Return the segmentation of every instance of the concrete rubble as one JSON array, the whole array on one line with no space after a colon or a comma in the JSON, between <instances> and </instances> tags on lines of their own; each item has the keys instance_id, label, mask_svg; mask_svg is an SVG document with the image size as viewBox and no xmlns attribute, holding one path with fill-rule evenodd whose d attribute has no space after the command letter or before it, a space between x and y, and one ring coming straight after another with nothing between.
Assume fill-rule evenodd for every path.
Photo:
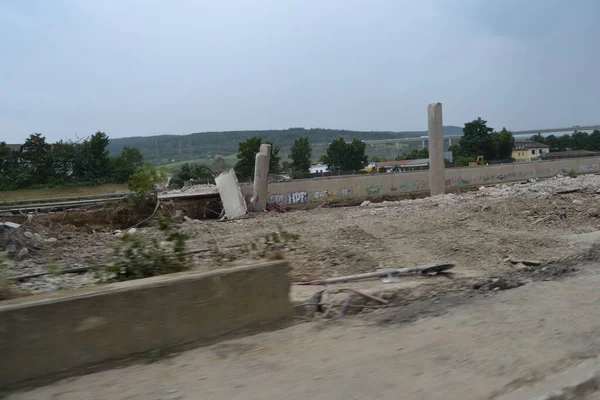
<instances>
[{"instance_id":1,"label":"concrete rubble","mask_svg":"<svg viewBox=\"0 0 600 400\"><path fill-rule=\"evenodd\" d=\"M218 193L217 185L209 184L198 184L196 185L186 186L182 187L184 188L165 191L164 194L207 194Z\"/></svg>"},{"instance_id":2,"label":"concrete rubble","mask_svg":"<svg viewBox=\"0 0 600 400\"><path fill-rule=\"evenodd\" d=\"M230 168L230 170L221 174L215 178L216 185L225 211L225 216L229 219L238 218L247 214L247 209L246 202L242 193L234 170Z\"/></svg>"}]
</instances>

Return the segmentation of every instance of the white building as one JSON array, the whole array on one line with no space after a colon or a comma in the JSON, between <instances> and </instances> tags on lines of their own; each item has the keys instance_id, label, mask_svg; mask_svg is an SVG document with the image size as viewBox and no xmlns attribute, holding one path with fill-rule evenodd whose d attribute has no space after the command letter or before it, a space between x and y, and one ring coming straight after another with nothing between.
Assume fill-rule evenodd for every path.
<instances>
[{"instance_id":1,"label":"white building","mask_svg":"<svg viewBox=\"0 0 600 400\"><path fill-rule=\"evenodd\" d=\"M322 173L329 172L328 168L326 164L315 164L310 166L310 173Z\"/></svg>"}]
</instances>

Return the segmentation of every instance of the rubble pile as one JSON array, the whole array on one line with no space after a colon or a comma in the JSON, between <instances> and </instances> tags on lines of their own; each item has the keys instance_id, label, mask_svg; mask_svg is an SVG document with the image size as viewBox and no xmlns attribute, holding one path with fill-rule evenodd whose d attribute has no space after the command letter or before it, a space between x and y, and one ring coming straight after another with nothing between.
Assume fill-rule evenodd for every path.
<instances>
[{"instance_id":1,"label":"rubble pile","mask_svg":"<svg viewBox=\"0 0 600 400\"><path fill-rule=\"evenodd\" d=\"M584 175L574 178L559 176L543 180L529 182L522 184L507 184L485 187L480 187L479 194L497 197L502 197L523 196L533 198L546 198L553 195L573 191L595 192L600 189L600 176L596 175Z\"/></svg>"},{"instance_id":2,"label":"rubble pile","mask_svg":"<svg viewBox=\"0 0 600 400\"><path fill-rule=\"evenodd\" d=\"M212 184L198 184L196 185L186 186L182 187L184 188L171 190L164 192L166 194L207 194L218 193L217 186Z\"/></svg>"}]
</instances>

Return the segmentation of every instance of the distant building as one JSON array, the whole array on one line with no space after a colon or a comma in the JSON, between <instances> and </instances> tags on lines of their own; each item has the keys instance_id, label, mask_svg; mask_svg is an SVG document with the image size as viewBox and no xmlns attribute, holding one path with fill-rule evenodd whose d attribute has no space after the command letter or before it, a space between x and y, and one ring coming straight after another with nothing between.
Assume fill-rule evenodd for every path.
<instances>
[{"instance_id":1,"label":"distant building","mask_svg":"<svg viewBox=\"0 0 600 400\"><path fill-rule=\"evenodd\" d=\"M315 164L310 166L310 172L311 174L316 173L324 173L329 172L328 167L326 164Z\"/></svg>"},{"instance_id":2,"label":"distant building","mask_svg":"<svg viewBox=\"0 0 600 400\"><path fill-rule=\"evenodd\" d=\"M529 140L520 140L514 142L514 145L512 153L512 158L517 162L528 162L535 161L541 159L543 154L550 152L550 146L545 144L540 143Z\"/></svg>"}]
</instances>

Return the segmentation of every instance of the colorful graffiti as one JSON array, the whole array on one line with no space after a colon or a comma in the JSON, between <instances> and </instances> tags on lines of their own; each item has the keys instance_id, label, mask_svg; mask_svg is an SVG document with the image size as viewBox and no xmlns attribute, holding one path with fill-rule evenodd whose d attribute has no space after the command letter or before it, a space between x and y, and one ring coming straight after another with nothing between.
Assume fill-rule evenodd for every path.
<instances>
[{"instance_id":1,"label":"colorful graffiti","mask_svg":"<svg viewBox=\"0 0 600 400\"><path fill-rule=\"evenodd\" d=\"M378 194L380 193L382 189L382 185L380 184L370 184L366 187L366 191L368 195L373 195Z\"/></svg>"},{"instance_id":2,"label":"colorful graffiti","mask_svg":"<svg viewBox=\"0 0 600 400\"><path fill-rule=\"evenodd\" d=\"M293 192L289 194L288 195L288 203L291 204L307 203L308 201L308 192L304 191L300 191L296 192Z\"/></svg>"}]
</instances>

